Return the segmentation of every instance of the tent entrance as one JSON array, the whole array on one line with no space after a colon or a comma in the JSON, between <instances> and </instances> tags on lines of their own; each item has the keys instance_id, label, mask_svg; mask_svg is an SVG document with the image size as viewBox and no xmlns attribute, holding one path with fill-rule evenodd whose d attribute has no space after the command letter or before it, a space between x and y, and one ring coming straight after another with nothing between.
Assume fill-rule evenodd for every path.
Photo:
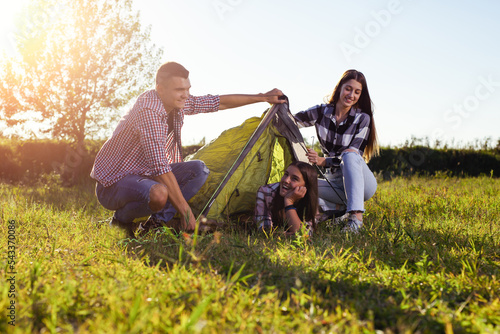
<instances>
[{"instance_id":1,"label":"tent entrance","mask_svg":"<svg viewBox=\"0 0 500 334\"><path fill-rule=\"evenodd\" d=\"M249 119L239 126L225 131L216 139L206 145L187 159L192 160L196 159L204 161L210 171L207 181L197 194L190 201L191 208L196 216L203 214L209 218L220 220L237 213L247 212L253 212L257 189L262 185L279 181L287 165L295 160L307 161L304 150L301 146L305 147L302 137L294 120L288 109L288 104L274 105L263 114L260 118L256 117Z\"/></svg>"}]
</instances>

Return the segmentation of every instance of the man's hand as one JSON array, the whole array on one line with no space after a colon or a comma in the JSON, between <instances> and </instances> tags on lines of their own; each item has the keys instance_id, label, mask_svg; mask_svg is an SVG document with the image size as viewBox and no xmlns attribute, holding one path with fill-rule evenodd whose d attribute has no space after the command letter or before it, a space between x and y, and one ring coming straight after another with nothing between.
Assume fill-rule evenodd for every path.
<instances>
[{"instance_id":1,"label":"man's hand","mask_svg":"<svg viewBox=\"0 0 500 334\"><path fill-rule=\"evenodd\" d=\"M280 104L286 102L286 100L284 99L280 99L280 97L284 96L283 92L280 90L275 88L270 91L266 93L262 94L265 98L266 102L270 103L271 104Z\"/></svg>"},{"instance_id":2,"label":"man's hand","mask_svg":"<svg viewBox=\"0 0 500 334\"><path fill-rule=\"evenodd\" d=\"M168 200L174 207L180 215L180 228L183 230L194 231L196 224L196 220L194 215L189 205L183 196L175 176L171 171L167 173L154 177L154 179L165 186L168 191ZM165 206L163 204L161 207Z\"/></svg>"},{"instance_id":3,"label":"man's hand","mask_svg":"<svg viewBox=\"0 0 500 334\"><path fill-rule=\"evenodd\" d=\"M181 223L182 229L186 231L187 232L193 232L195 231L196 223L196 219L190 208L189 209L185 214L181 214Z\"/></svg>"},{"instance_id":4,"label":"man's hand","mask_svg":"<svg viewBox=\"0 0 500 334\"><path fill-rule=\"evenodd\" d=\"M220 95L220 99L219 110L234 108L250 104L261 102L267 102L273 104L281 104L287 101L284 99L280 99L283 95L282 91L278 89L274 89L266 93L252 94L238 94Z\"/></svg>"}]
</instances>

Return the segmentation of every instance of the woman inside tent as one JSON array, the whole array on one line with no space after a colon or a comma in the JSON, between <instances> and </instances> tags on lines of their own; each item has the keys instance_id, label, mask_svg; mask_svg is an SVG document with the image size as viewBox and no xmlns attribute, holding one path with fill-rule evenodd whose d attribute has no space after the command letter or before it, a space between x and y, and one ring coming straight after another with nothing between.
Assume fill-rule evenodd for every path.
<instances>
[{"instance_id":1,"label":"woman inside tent","mask_svg":"<svg viewBox=\"0 0 500 334\"><path fill-rule=\"evenodd\" d=\"M373 196L377 187L376 179L365 162L378 153L378 148L376 130L373 115L372 105L365 77L361 72L354 70L348 70L343 75L334 90L327 104L318 105L298 113L294 116L299 125L306 126L315 126L324 157L320 157L313 149L309 149L308 158L311 163L325 167L327 171L326 176L330 182L322 179L318 180L319 203L323 212L337 209L346 202L346 210L349 215L344 231L357 232L362 226L364 207L364 202Z\"/></svg>"},{"instance_id":2,"label":"woman inside tent","mask_svg":"<svg viewBox=\"0 0 500 334\"><path fill-rule=\"evenodd\" d=\"M255 211L255 221L260 229L268 229L278 226L284 226L287 235L293 234L299 230L303 221L305 221L306 226L311 232L315 224L315 217L318 205L318 194L317 173L314 167L305 162L295 161L290 164L286 170L280 182L262 186L258 189Z\"/></svg>"}]
</instances>

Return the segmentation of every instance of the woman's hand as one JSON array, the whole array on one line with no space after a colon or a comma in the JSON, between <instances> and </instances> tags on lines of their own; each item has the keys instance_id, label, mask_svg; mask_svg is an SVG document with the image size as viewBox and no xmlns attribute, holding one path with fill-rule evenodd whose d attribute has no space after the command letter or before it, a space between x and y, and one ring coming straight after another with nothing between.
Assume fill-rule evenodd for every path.
<instances>
[{"instance_id":1,"label":"woman's hand","mask_svg":"<svg viewBox=\"0 0 500 334\"><path fill-rule=\"evenodd\" d=\"M284 197L284 206L293 205L297 202L304 197L307 192L307 188L304 186L299 186L287 192L287 193Z\"/></svg>"},{"instance_id":2,"label":"woman's hand","mask_svg":"<svg viewBox=\"0 0 500 334\"><path fill-rule=\"evenodd\" d=\"M307 188L304 186L299 186L287 192L284 198L284 203L285 207L288 206L293 205L297 202L304 197L307 192ZM285 211L288 226L286 235L291 235L298 231L301 225L301 221L298 215L297 211L292 209L292 210Z\"/></svg>"},{"instance_id":3,"label":"woman's hand","mask_svg":"<svg viewBox=\"0 0 500 334\"><path fill-rule=\"evenodd\" d=\"M319 157L318 153L313 149L311 148L309 148L307 154L308 159L311 164L315 164L319 166L324 166L325 164L326 159L323 157Z\"/></svg>"}]
</instances>

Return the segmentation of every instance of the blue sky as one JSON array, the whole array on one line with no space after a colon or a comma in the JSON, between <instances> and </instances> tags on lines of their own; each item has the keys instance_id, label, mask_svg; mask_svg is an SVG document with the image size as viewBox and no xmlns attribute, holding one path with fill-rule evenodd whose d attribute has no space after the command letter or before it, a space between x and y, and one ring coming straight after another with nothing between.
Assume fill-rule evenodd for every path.
<instances>
[{"instance_id":1,"label":"blue sky","mask_svg":"<svg viewBox=\"0 0 500 334\"><path fill-rule=\"evenodd\" d=\"M153 42L165 49L164 60L180 61L191 72L192 94L258 93L279 87L289 97L293 113L323 102L324 97L330 93L345 70L354 68L365 73L375 109L375 118L381 145L399 145L412 136L458 144L491 137L495 140L500 139L498 128L500 121L500 46L498 42L500 3L495 1L446 1L407 0L343 1L185 0L136 0L134 7L140 11L143 25L151 25ZM183 132L183 144L192 144L204 137L209 140L216 138L223 130L239 124L249 117L260 115L268 106L262 103L212 114L186 117ZM7 14L17 10L21 1L14 4L3 0L0 27L4 35L1 45L8 49L10 40L4 36L11 29ZM308 140L315 134L311 128L302 132Z\"/></svg>"}]
</instances>

